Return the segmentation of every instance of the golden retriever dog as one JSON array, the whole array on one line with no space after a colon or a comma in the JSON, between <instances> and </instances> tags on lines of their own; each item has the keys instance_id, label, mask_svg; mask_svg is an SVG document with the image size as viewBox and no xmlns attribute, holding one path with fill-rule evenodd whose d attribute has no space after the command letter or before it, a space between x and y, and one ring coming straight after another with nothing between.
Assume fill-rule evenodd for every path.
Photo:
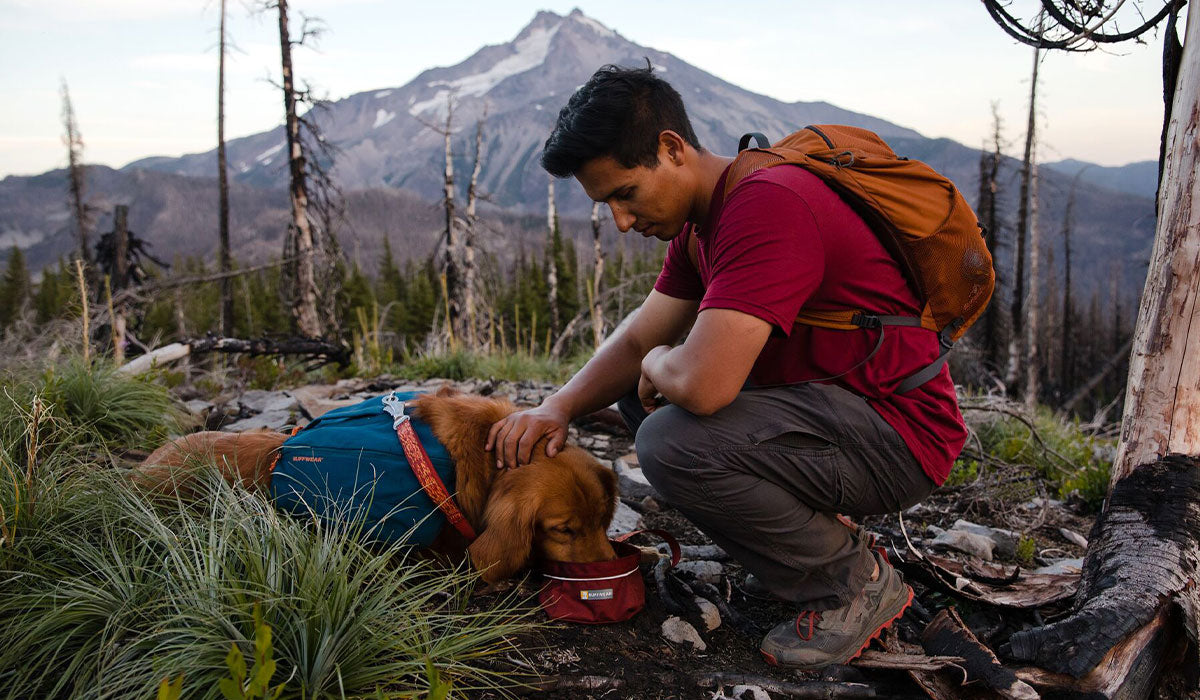
<instances>
[{"instance_id":1,"label":"golden retriever dog","mask_svg":"<svg viewBox=\"0 0 1200 700\"><path fill-rule=\"evenodd\" d=\"M408 407L428 424L454 460L457 490L454 500L479 537L470 544L448 524L429 549L442 554L467 554L486 582L493 583L509 577L539 558L568 562L608 561L616 557L605 532L616 508L616 475L581 448L567 445L553 458L546 457L543 442L535 447L533 462L516 469L496 469L494 452L484 450L490 426L516 409L509 401L443 391L409 400ZM287 436L277 432L255 431L236 433L209 431L181 437L156 449L134 472L135 483L154 492L189 494L188 479L196 467L213 462L228 481L264 493L270 485L272 460Z\"/></svg>"}]
</instances>

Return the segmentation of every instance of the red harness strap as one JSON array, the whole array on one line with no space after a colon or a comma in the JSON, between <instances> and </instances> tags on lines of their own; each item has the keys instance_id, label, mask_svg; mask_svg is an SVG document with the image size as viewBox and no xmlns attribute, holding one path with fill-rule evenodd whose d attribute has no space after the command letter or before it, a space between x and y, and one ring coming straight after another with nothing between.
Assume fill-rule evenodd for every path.
<instances>
[{"instance_id":1,"label":"red harness strap","mask_svg":"<svg viewBox=\"0 0 1200 700\"><path fill-rule=\"evenodd\" d=\"M394 426L397 436L411 468L422 488L447 518L450 524L469 541L474 541L477 536L473 528L459 509L435 469L425 449L412 426L409 416L403 414L403 403L393 396L384 398L385 409L394 417ZM398 412L391 407L399 403ZM389 402L387 398L392 398L394 402Z\"/></svg>"}]
</instances>

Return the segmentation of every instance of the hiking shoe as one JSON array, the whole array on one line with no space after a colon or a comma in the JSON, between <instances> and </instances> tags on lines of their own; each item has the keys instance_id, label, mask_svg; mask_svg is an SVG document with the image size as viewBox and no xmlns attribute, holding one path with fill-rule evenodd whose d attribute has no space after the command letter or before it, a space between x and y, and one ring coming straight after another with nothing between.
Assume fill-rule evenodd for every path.
<instances>
[{"instance_id":1,"label":"hiking shoe","mask_svg":"<svg viewBox=\"0 0 1200 700\"><path fill-rule=\"evenodd\" d=\"M867 582L862 591L848 605L829 611L803 611L792 621L779 624L768 633L761 644L760 650L767 662L773 665L803 670L816 670L832 664L843 664L858 656L884 629L901 616L912 600L913 591L883 557L875 553L880 572L877 580Z\"/></svg>"}]
</instances>

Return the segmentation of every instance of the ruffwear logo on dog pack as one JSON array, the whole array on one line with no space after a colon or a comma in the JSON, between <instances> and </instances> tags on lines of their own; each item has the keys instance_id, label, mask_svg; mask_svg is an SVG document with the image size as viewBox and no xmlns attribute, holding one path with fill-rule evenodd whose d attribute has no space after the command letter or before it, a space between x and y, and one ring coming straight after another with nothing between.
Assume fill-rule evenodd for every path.
<instances>
[{"instance_id":1,"label":"ruffwear logo on dog pack","mask_svg":"<svg viewBox=\"0 0 1200 700\"><path fill-rule=\"evenodd\" d=\"M298 455L291 458L296 461L311 462L317 463L323 461L324 457L316 456L308 456Z\"/></svg>"},{"instance_id":2,"label":"ruffwear logo on dog pack","mask_svg":"<svg viewBox=\"0 0 1200 700\"><path fill-rule=\"evenodd\" d=\"M606 589L580 590L580 600L611 600L613 597L613 588L608 588Z\"/></svg>"}]
</instances>

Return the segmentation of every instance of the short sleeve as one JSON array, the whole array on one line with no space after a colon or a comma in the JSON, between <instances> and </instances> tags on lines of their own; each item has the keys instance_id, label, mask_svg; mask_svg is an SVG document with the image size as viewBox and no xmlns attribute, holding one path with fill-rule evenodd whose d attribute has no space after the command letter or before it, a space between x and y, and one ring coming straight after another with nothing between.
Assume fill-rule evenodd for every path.
<instances>
[{"instance_id":1,"label":"short sleeve","mask_svg":"<svg viewBox=\"0 0 1200 700\"><path fill-rule=\"evenodd\" d=\"M687 255L687 244L692 234L692 228L688 224L681 233L669 242L661 271L654 285L654 289L663 294L679 299L698 300L704 296L704 287L698 272Z\"/></svg>"},{"instance_id":2,"label":"short sleeve","mask_svg":"<svg viewBox=\"0 0 1200 700\"><path fill-rule=\"evenodd\" d=\"M699 307L733 309L765 320L784 336L790 334L799 310L821 283L825 262L824 248L814 216L803 198L791 189L769 181L746 180L737 187L726 202L718 224L706 249L706 257L710 265L709 284Z\"/></svg>"}]
</instances>

